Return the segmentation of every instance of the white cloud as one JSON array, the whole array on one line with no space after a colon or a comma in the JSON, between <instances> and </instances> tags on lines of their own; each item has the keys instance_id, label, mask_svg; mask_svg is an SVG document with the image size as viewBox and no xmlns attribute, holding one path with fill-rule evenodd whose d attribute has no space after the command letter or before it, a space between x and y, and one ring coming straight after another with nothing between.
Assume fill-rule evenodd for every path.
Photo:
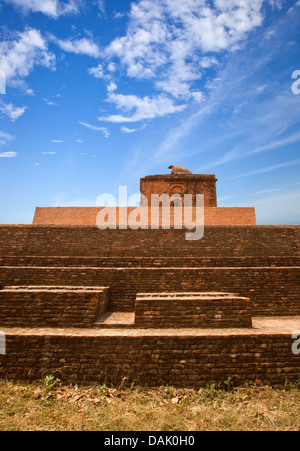
<instances>
[{"instance_id":1,"label":"white cloud","mask_svg":"<svg viewBox=\"0 0 300 451\"><path fill-rule=\"evenodd\" d=\"M42 152L43 155L55 155L58 153L56 152Z\"/></svg>"},{"instance_id":2,"label":"white cloud","mask_svg":"<svg viewBox=\"0 0 300 451\"><path fill-rule=\"evenodd\" d=\"M35 66L43 66L49 69L54 69L56 60L54 54L48 51L47 45L46 41L38 30L28 28L22 33L16 33L13 39L0 41L0 70L5 73L7 82L12 85L22 85L22 80L29 75Z\"/></svg>"},{"instance_id":3,"label":"white cloud","mask_svg":"<svg viewBox=\"0 0 300 451\"><path fill-rule=\"evenodd\" d=\"M49 16L56 17L57 15L58 0L5 0L5 2L17 7L24 11L25 13L30 11L35 12L41 12Z\"/></svg>"},{"instance_id":4,"label":"white cloud","mask_svg":"<svg viewBox=\"0 0 300 451\"><path fill-rule=\"evenodd\" d=\"M99 64L98 66L94 67L88 69L88 73L96 78L101 79L107 80L111 80L112 76L112 72L113 74L117 69L115 63L110 62L107 66L107 71L104 67L103 64Z\"/></svg>"},{"instance_id":5,"label":"white cloud","mask_svg":"<svg viewBox=\"0 0 300 451\"><path fill-rule=\"evenodd\" d=\"M0 153L0 158L13 158L17 157L18 153L14 152L3 152L5 153Z\"/></svg>"},{"instance_id":6,"label":"white cloud","mask_svg":"<svg viewBox=\"0 0 300 451\"><path fill-rule=\"evenodd\" d=\"M61 15L78 13L82 4L81 0L71 0L67 1L51 0L4 0L5 2L14 6L20 9L25 13L32 12L40 12L52 18L56 18Z\"/></svg>"},{"instance_id":7,"label":"white cloud","mask_svg":"<svg viewBox=\"0 0 300 451\"><path fill-rule=\"evenodd\" d=\"M107 89L108 93L111 93L117 90L117 85L112 81L108 84Z\"/></svg>"},{"instance_id":8,"label":"white cloud","mask_svg":"<svg viewBox=\"0 0 300 451\"><path fill-rule=\"evenodd\" d=\"M35 95L34 90L30 88L26 88L25 90L25 94L30 96L34 96Z\"/></svg>"},{"instance_id":9,"label":"white cloud","mask_svg":"<svg viewBox=\"0 0 300 451\"><path fill-rule=\"evenodd\" d=\"M101 78L105 78L103 67L102 63L101 65L100 63L97 67L89 68L88 71L89 74L94 76L94 77L99 79Z\"/></svg>"},{"instance_id":10,"label":"white cloud","mask_svg":"<svg viewBox=\"0 0 300 451\"><path fill-rule=\"evenodd\" d=\"M248 33L262 24L263 16L262 6L265 0L211 0L140 0L131 4L127 29L124 35L116 38L103 50L103 58L109 63L118 61L122 72L131 78L152 81L155 89L161 93L157 96L140 98L134 95L108 94L108 100L115 105L118 110L133 104L132 111L128 108L129 115L113 115L99 119L114 122L131 122L161 116L183 110L187 103L202 102L204 98L203 92L195 88L195 83L201 79L206 70L218 65L218 53L236 50ZM104 79L111 76L102 64L89 73ZM159 113L156 108L157 103L162 107ZM176 100L179 105L174 103L172 98Z\"/></svg>"},{"instance_id":11,"label":"white cloud","mask_svg":"<svg viewBox=\"0 0 300 451\"><path fill-rule=\"evenodd\" d=\"M122 131L125 133L130 134L138 131L138 129L131 129L124 126L122 126L121 128L121 132Z\"/></svg>"},{"instance_id":12,"label":"white cloud","mask_svg":"<svg viewBox=\"0 0 300 451\"><path fill-rule=\"evenodd\" d=\"M116 19L120 19L124 17L125 15L126 17L126 13L119 12L115 12L113 16L115 20Z\"/></svg>"},{"instance_id":13,"label":"white cloud","mask_svg":"<svg viewBox=\"0 0 300 451\"><path fill-rule=\"evenodd\" d=\"M147 119L153 119L157 117L160 117L182 111L186 108L186 105L175 105L172 99L169 98L164 95L160 95L156 97L151 98L147 96L143 98L133 95L124 95L111 92L108 97L109 102L115 104L117 109L130 114L128 115L112 115L98 118L99 121L106 121L114 123L126 123L136 122Z\"/></svg>"},{"instance_id":14,"label":"white cloud","mask_svg":"<svg viewBox=\"0 0 300 451\"><path fill-rule=\"evenodd\" d=\"M9 104L5 104L1 102L0 103L0 112L1 112L7 116L8 116L10 120L14 122L16 120L23 115L26 109L26 107L25 106L21 107L17 107L10 103Z\"/></svg>"},{"instance_id":15,"label":"white cloud","mask_svg":"<svg viewBox=\"0 0 300 451\"><path fill-rule=\"evenodd\" d=\"M63 143L63 141L61 140L52 140L52 143Z\"/></svg>"},{"instance_id":16,"label":"white cloud","mask_svg":"<svg viewBox=\"0 0 300 451\"><path fill-rule=\"evenodd\" d=\"M103 133L104 137L107 138L110 136L110 133L106 127L97 127L97 126L82 122L78 122L82 125L91 130L99 132L99 131Z\"/></svg>"},{"instance_id":17,"label":"white cloud","mask_svg":"<svg viewBox=\"0 0 300 451\"><path fill-rule=\"evenodd\" d=\"M101 55L99 46L90 39L86 38L78 39L70 40L72 39L62 40L58 39L53 36L51 38L63 51L77 54L86 55L95 58L97 58Z\"/></svg>"},{"instance_id":18,"label":"white cloud","mask_svg":"<svg viewBox=\"0 0 300 451\"><path fill-rule=\"evenodd\" d=\"M251 2L244 0L214 0L214 5L203 0L141 0L132 4L129 19L129 23L126 35L113 40L106 49L105 54L110 58L117 57L125 68L129 77L144 78L155 78L159 69L163 69L164 76L155 84L158 88L173 94L177 97L180 93L179 85L183 84L183 94L189 93L193 81L202 77L202 69L209 67L217 62L214 57L209 57L205 54L209 52L218 52L232 48L250 31L262 24L262 16L261 9L263 0L255 0Z\"/></svg>"}]
</instances>

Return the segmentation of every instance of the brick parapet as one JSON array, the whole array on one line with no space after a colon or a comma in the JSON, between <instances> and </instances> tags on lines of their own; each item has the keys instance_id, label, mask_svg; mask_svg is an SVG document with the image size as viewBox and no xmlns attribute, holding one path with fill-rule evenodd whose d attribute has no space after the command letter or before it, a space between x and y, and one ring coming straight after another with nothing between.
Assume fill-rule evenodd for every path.
<instances>
[{"instance_id":1,"label":"brick parapet","mask_svg":"<svg viewBox=\"0 0 300 451\"><path fill-rule=\"evenodd\" d=\"M105 207L37 207L35 213L33 223L35 225L83 225L96 226L97 222L97 214ZM204 225L256 225L255 209L251 207L225 207L205 206L204 213ZM116 207L116 226L125 221L120 219L120 211L125 209ZM174 228L174 209L170 208L170 226ZM160 209L158 214L154 215L160 227L162 226L162 215ZM130 224L129 218L135 207L127 207L127 224ZM151 228L151 212L149 208L148 215L148 227ZM194 222L196 218L196 211L194 207L191 214ZM184 209L183 212L183 220L182 222L184 226ZM122 212L122 219L124 216L124 212Z\"/></svg>"},{"instance_id":2,"label":"brick parapet","mask_svg":"<svg viewBox=\"0 0 300 451\"><path fill-rule=\"evenodd\" d=\"M0 257L15 256L49 256L100 257L210 257L291 257L300 256L300 226L205 226L204 237L197 241L185 241L185 230L104 230L100 231L97 227L85 226L34 226L0 226Z\"/></svg>"}]
</instances>

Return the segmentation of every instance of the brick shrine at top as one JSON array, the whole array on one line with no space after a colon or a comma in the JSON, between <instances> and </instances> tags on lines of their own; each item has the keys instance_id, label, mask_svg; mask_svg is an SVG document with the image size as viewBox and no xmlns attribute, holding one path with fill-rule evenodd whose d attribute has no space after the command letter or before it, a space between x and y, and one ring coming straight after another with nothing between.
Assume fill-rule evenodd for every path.
<instances>
[{"instance_id":1,"label":"brick shrine at top","mask_svg":"<svg viewBox=\"0 0 300 451\"><path fill-rule=\"evenodd\" d=\"M181 166L170 166L172 174L154 175L150 175L140 179L140 185L141 199L140 206L143 207L143 199L147 201L147 205L151 206L151 196L155 194L160 196L166 194L170 197L174 195L180 196L184 201L184 196L188 194L191 196L193 210L195 210L196 206L196 194L204 195L204 225L245 226L256 225L255 207L217 207L217 191L216 187L217 179L215 175L199 174L193 174L187 169ZM97 222L97 216L103 207L81 207L37 207L35 213L33 221L33 225L68 225L72 226L79 225L87 225L94 226ZM116 212L116 220L118 226L120 222L122 214L122 207L117 207ZM128 217L136 207L126 207ZM148 225L151 226L151 216L149 211ZM195 219L195 212L193 211L192 217ZM174 225L171 218L171 227Z\"/></svg>"}]
</instances>

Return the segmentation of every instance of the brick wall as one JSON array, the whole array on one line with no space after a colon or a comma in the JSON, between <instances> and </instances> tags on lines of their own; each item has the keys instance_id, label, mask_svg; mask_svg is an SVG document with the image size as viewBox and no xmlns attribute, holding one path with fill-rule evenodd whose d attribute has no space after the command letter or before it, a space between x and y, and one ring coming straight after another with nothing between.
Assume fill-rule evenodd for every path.
<instances>
[{"instance_id":1,"label":"brick wall","mask_svg":"<svg viewBox=\"0 0 300 451\"><path fill-rule=\"evenodd\" d=\"M32 267L1 267L0 282L4 285L51 285L104 286L110 287L111 300L109 310L114 311L134 311L136 293L145 292L160 292L164 291L177 292L209 292L227 292L251 298L253 315L258 316L291 316L300 314L300 297L299 268L289 267L272 268L254 267L228 268L224 267L216 268L86 268Z\"/></svg>"},{"instance_id":2,"label":"brick wall","mask_svg":"<svg viewBox=\"0 0 300 451\"><path fill-rule=\"evenodd\" d=\"M112 256L119 257L247 257L251 256L264 257L292 257L300 255L299 239L300 235L300 226L206 226L203 239L196 241L185 241L185 230L108 230L100 231L97 227L81 226L0 226L0 256L58 256L107 257Z\"/></svg>"},{"instance_id":3,"label":"brick wall","mask_svg":"<svg viewBox=\"0 0 300 451\"><path fill-rule=\"evenodd\" d=\"M252 328L251 303L249 298L236 297L232 294L216 293L168 293L143 294L139 293L136 298L135 305L135 323L136 327L147 328Z\"/></svg>"},{"instance_id":4,"label":"brick wall","mask_svg":"<svg viewBox=\"0 0 300 451\"><path fill-rule=\"evenodd\" d=\"M89 384L93 383L120 384L124 376L127 383L147 384L149 386L169 385L199 388L208 384L226 382L230 376L232 382L237 385L249 381L261 380L264 384L274 385L299 380L300 375L299 358L291 352L292 341L290 334L229 335L193 336L188 334L180 335L139 336L135 333L129 334L104 336L100 334L76 334L69 330L67 336L61 332L53 333L45 331L28 332L26 329L23 333L11 330L3 330L6 334L7 355L0 355L0 377L21 380L39 380L47 375L52 374L64 382Z\"/></svg>"},{"instance_id":5,"label":"brick wall","mask_svg":"<svg viewBox=\"0 0 300 451\"><path fill-rule=\"evenodd\" d=\"M46 207L44 208L36 208L33 223L35 225L85 225L96 226L97 215L103 209L100 207ZM204 225L256 225L255 209L251 207L206 207L204 215ZM121 209L117 206L116 213L116 224L124 223L119 218L119 214ZM174 227L174 213L172 209L170 211L170 225ZM129 207L127 211L128 223L129 225L129 216L135 208ZM149 209L148 216L149 229L151 225L151 215ZM158 221L161 227L162 222L161 211ZM196 216L194 208L193 213L193 221L195 221Z\"/></svg>"},{"instance_id":6,"label":"brick wall","mask_svg":"<svg viewBox=\"0 0 300 451\"><path fill-rule=\"evenodd\" d=\"M40 266L63 267L118 267L122 268L137 267L173 267L177 268L194 267L287 267L296 266L300 267L300 256L278 257L189 257L46 257L40 256L9 257L0 257L0 266L31 266L36 267Z\"/></svg>"},{"instance_id":7,"label":"brick wall","mask_svg":"<svg viewBox=\"0 0 300 451\"><path fill-rule=\"evenodd\" d=\"M151 194L162 194L166 193L170 196L175 193L186 194L191 194L193 197L193 205L196 205L196 194L204 194L204 203L205 207L216 207L217 203L216 184L217 180L214 175L198 175L194 174L184 175L185 174L175 175L168 174L166 175L157 175L147 176L140 180L140 189L142 195L146 196L149 206L151 203Z\"/></svg>"},{"instance_id":8,"label":"brick wall","mask_svg":"<svg viewBox=\"0 0 300 451\"><path fill-rule=\"evenodd\" d=\"M0 256L1 261L0 285L49 285L106 286L111 287L111 297L110 310L115 311L133 311L136 292L179 291L211 291L232 292L242 296L251 298L254 315L299 315L299 240L300 226L254 226L236 227L206 226L203 240L189 242L184 239L184 230L113 230L101 231L94 227L18 226L0 226Z\"/></svg>"},{"instance_id":9,"label":"brick wall","mask_svg":"<svg viewBox=\"0 0 300 451\"><path fill-rule=\"evenodd\" d=\"M15 287L15 288L0 290L0 327L91 327L101 314L106 312L109 299L109 290L105 288L101 289L90 288L78 289L62 287Z\"/></svg>"}]
</instances>

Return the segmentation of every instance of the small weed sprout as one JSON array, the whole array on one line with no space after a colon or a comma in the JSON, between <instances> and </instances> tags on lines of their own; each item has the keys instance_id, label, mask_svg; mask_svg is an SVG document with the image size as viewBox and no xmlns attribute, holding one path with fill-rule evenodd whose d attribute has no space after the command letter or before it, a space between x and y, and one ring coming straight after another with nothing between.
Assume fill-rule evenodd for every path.
<instances>
[{"instance_id":1,"label":"small weed sprout","mask_svg":"<svg viewBox=\"0 0 300 451\"><path fill-rule=\"evenodd\" d=\"M56 390L58 388L60 381L52 375L48 375L44 378L43 383L45 387L46 387L49 392Z\"/></svg>"}]
</instances>

